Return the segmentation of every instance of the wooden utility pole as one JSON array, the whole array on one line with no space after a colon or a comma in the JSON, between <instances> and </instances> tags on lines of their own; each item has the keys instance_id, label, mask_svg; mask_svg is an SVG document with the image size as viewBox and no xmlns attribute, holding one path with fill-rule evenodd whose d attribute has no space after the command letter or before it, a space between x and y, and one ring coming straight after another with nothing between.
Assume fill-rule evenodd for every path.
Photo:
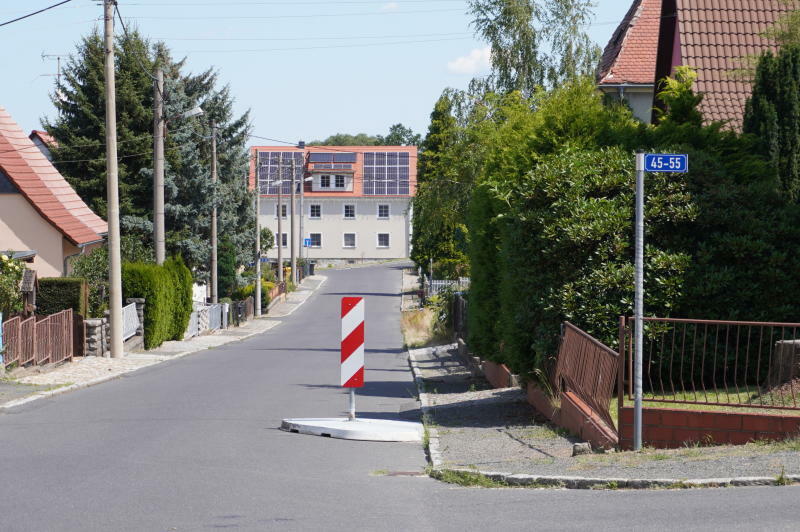
<instances>
[{"instance_id":1,"label":"wooden utility pole","mask_svg":"<svg viewBox=\"0 0 800 532\"><path fill-rule=\"evenodd\" d=\"M153 190L154 215L153 220L153 234L156 264L162 265L165 260L165 241L164 186L164 97L164 80L162 68L157 68L154 83L154 133Z\"/></svg>"},{"instance_id":2,"label":"wooden utility pole","mask_svg":"<svg viewBox=\"0 0 800 532\"><path fill-rule=\"evenodd\" d=\"M296 175L296 161L293 153L292 152L291 171L291 200L290 207L290 253L291 279L292 283L296 285L298 283L298 279L296 265L296 238L295 213Z\"/></svg>"},{"instance_id":3,"label":"wooden utility pole","mask_svg":"<svg viewBox=\"0 0 800 532\"><path fill-rule=\"evenodd\" d=\"M278 272L278 282L284 282L284 276L282 260L282 204L283 168L283 152L279 152L278 177L278 192L277 215L277 226L278 230L277 239L277 250Z\"/></svg>"},{"instance_id":4,"label":"wooden utility pole","mask_svg":"<svg viewBox=\"0 0 800 532\"><path fill-rule=\"evenodd\" d=\"M217 196L216 192L217 176L217 155L216 132L216 125L213 121L211 124L212 159L211 164L212 198L211 231L211 296L213 305L218 303L218 274L217 251Z\"/></svg>"},{"instance_id":5,"label":"wooden utility pole","mask_svg":"<svg viewBox=\"0 0 800 532\"><path fill-rule=\"evenodd\" d=\"M107 208L109 268L109 302L111 333L110 351L113 358L123 357L122 318L121 257L120 246L119 205L116 118L114 37L114 27L113 20L115 0L104 0L105 91L106 103Z\"/></svg>"},{"instance_id":6,"label":"wooden utility pole","mask_svg":"<svg viewBox=\"0 0 800 532\"><path fill-rule=\"evenodd\" d=\"M255 241L256 252L255 271L256 275L254 291L255 305L255 316L261 316L261 245L260 234L261 230L260 223L260 185L258 152L256 149L255 154L255 161L254 165L255 171L255 226L256 230Z\"/></svg>"}]
</instances>

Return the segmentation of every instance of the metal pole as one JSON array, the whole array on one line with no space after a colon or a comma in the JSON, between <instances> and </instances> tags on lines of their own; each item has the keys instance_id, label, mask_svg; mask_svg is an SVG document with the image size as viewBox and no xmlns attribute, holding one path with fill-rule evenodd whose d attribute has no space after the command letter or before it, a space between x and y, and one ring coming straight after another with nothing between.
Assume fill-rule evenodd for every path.
<instances>
[{"instance_id":1,"label":"metal pole","mask_svg":"<svg viewBox=\"0 0 800 532\"><path fill-rule=\"evenodd\" d=\"M277 251L278 273L278 282L284 282L284 276L282 260L282 207L283 165L283 152L280 152L278 168L279 172L278 177L278 198L277 217L278 221L277 226L278 231L277 236Z\"/></svg>"},{"instance_id":2,"label":"metal pole","mask_svg":"<svg viewBox=\"0 0 800 532\"><path fill-rule=\"evenodd\" d=\"M634 450L641 450L642 444L642 369L643 343L643 318L644 280L644 262L643 258L644 250L644 152L636 152L635 227L635 307L634 311L635 329L635 358L634 381Z\"/></svg>"},{"instance_id":3,"label":"metal pole","mask_svg":"<svg viewBox=\"0 0 800 532\"><path fill-rule=\"evenodd\" d=\"M211 178L213 190L211 221L211 290L212 305L218 303L218 288L217 225L217 208L216 204L217 198L216 192L217 174L217 156L216 133L216 124L212 121L211 126L212 133L211 137L212 145Z\"/></svg>"},{"instance_id":4,"label":"metal pole","mask_svg":"<svg viewBox=\"0 0 800 532\"><path fill-rule=\"evenodd\" d=\"M121 255L120 248L119 203L116 116L114 40L113 16L115 0L104 0L104 19L106 122L107 194L109 271L111 342L110 349L112 358L123 357L122 322Z\"/></svg>"},{"instance_id":5,"label":"metal pole","mask_svg":"<svg viewBox=\"0 0 800 532\"><path fill-rule=\"evenodd\" d=\"M355 388L349 388L349 409L348 418L351 422L356 419L355 410Z\"/></svg>"},{"instance_id":6,"label":"metal pole","mask_svg":"<svg viewBox=\"0 0 800 532\"><path fill-rule=\"evenodd\" d=\"M259 177L258 154L256 149L255 156L255 190L256 194L255 196L256 216L255 220L256 236L255 240L256 252L255 271L256 275L254 292L255 304L255 316L261 316L261 263L260 218L260 190Z\"/></svg>"},{"instance_id":7,"label":"metal pole","mask_svg":"<svg viewBox=\"0 0 800 532\"><path fill-rule=\"evenodd\" d=\"M295 209L296 169L296 162L293 154L292 153L291 170L292 171L291 178L290 214L290 253L291 279L292 283L296 285L298 283L298 279L296 267L296 239L295 216Z\"/></svg>"},{"instance_id":8,"label":"metal pole","mask_svg":"<svg viewBox=\"0 0 800 532\"><path fill-rule=\"evenodd\" d=\"M154 127L153 196L154 209L153 226L153 234L156 263L160 265L164 263L165 257L164 179L164 134L165 126L163 106L164 102L163 98L164 84L163 70L157 67L154 85Z\"/></svg>"},{"instance_id":9,"label":"metal pole","mask_svg":"<svg viewBox=\"0 0 800 532\"><path fill-rule=\"evenodd\" d=\"M300 185L299 206L299 230L298 239L299 253L302 260L304 256L304 199L305 177L305 163L301 175ZM304 263L304 275L307 270L307 259Z\"/></svg>"}]
</instances>

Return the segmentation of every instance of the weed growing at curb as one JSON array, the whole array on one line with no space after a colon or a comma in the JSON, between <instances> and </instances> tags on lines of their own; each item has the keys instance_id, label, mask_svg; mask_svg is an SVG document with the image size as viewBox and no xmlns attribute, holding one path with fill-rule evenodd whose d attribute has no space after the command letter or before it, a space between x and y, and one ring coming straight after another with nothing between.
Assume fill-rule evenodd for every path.
<instances>
[{"instance_id":1,"label":"weed growing at curb","mask_svg":"<svg viewBox=\"0 0 800 532\"><path fill-rule=\"evenodd\" d=\"M791 484L791 482L788 478L785 473L785 467L783 466L782 465L780 474L777 476L775 481L775 485L780 486L786 486Z\"/></svg>"},{"instance_id":2,"label":"weed growing at curb","mask_svg":"<svg viewBox=\"0 0 800 532\"><path fill-rule=\"evenodd\" d=\"M494 480L482 474L463 471L447 470L431 470L429 474L432 478L448 483L459 485L463 487L503 488L511 486L507 483L502 481Z\"/></svg>"}]
</instances>

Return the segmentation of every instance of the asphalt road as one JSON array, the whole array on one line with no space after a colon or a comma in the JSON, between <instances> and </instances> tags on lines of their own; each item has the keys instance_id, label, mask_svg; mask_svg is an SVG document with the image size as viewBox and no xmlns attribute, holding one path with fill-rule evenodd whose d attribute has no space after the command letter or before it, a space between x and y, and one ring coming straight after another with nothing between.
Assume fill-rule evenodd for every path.
<instances>
[{"instance_id":1,"label":"asphalt road","mask_svg":"<svg viewBox=\"0 0 800 532\"><path fill-rule=\"evenodd\" d=\"M426 464L420 444L353 442L277 431L282 417L343 416L348 400L338 384L339 300L343 295L365 295L367 308L367 384L356 399L359 416L398 417L412 406L414 392L399 333L400 271L396 265L328 272L329 281L285 322L258 337L152 367L120 379L50 399L41 400L0 415L0 531L172 531L220 529L249 530L483 530L502 528L602 530L606 529L709 530L797 529L800 488L748 488L641 492L498 489L487 490L446 485L425 477L389 476L385 472L421 472Z\"/></svg>"}]
</instances>

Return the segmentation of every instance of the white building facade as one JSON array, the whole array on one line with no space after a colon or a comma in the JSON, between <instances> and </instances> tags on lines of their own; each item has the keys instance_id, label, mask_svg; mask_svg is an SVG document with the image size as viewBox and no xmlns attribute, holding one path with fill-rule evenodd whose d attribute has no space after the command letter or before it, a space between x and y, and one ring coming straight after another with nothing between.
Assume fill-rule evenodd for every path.
<instances>
[{"instance_id":1,"label":"white building facade","mask_svg":"<svg viewBox=\"0 0 800 532\"><path fill-rule=\"evenodd\" d=\"M308 147L302 150L287 150L283 147L253 147L251 182L254 186L257 174L261 193L259 216L260 225L273 231L276 246L267 253L266 258L275 262L280 244L282 260L289 261L293 239L296 255L321 265L367 262L409 257L411 246L412 201L416 185L417 147L401 146L379 146ZM295 234L292 234L291 182L295 182L294 221ZM300 182L304 188L301 201Z\"/></svg>"}]
</instances>

